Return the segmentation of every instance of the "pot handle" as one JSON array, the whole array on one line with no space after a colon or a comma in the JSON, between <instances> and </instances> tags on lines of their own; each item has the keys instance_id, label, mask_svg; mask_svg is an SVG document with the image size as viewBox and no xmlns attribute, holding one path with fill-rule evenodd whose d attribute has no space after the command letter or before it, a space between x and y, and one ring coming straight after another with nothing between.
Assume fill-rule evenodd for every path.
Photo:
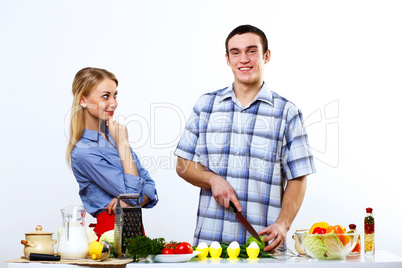
<instances>
[{"instance_id":1,"label":"pot handle","mask_svg":"<svg viewBox=\"0 0 402 268\"><path fill-rule=\"evenodd\" d=\"M25 245L26 246L36 247L38 245L34 242L33 242L25 240L21 240L21 244Z\"/></svg>"},{"instance_id":2,"label":"pot handle","mask_svg":"<svg viewBox=\"0 0 402 268\"><path fill-rule=\"evenodd\" d=\"M52 246L54 246L57 242L57 240L52 240Z\"/></svg>"}]
</instances>

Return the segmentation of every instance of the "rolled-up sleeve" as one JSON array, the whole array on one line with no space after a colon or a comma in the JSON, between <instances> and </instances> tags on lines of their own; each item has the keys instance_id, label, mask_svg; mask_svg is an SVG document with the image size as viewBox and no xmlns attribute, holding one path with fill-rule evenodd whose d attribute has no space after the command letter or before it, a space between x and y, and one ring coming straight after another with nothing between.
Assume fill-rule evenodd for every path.
<instances>
[{"instance_id":1,"label":"rolled-up sleeve","mask_svg":"<svg viewBox=\"0 0 402 268\"><path fill-rule=\"evenodd\" d=\"M144 199L144 194L150 199L150 203L149 201L144 207L147 208L151 208L155 206L158 202L159 201L155 183L153 179L151 177L149 173L142 165L137 155L132 151L133 158L136 166L139 177L144 183L142 187L142 191L140 195L140 203L142 203Z\"/></svg>"},{"instance_id":2,"label":"rolled-up sleeve","mask_svg":"<svg viewBox=\"0 0 402 268\"><path fill-rule=\"evenodd\" d=\"M97 199L104 200L103 196L107 193L113 198L121 194L135 193L140 195L139 202L143 203L145 193L151 200L146 207L154 207L158 201L155 184L149 174L142 166L137 156L132 152L135 164L137 168L139 176L124 173L122 166L117 159L112 159L113 156L106 155L96 149L93 149L77 153L72 154L72 161L73 171L80 186L80 194L83 199L91 203L95 206L100 206L101 204L96 205ZM129 204L134 205L133 201L127 200ZM102 189L105 193L98 191ZM96 186L92 185L93 182ZM118 164L116 166L116 160Z\"/></svg>"}]
</instances>

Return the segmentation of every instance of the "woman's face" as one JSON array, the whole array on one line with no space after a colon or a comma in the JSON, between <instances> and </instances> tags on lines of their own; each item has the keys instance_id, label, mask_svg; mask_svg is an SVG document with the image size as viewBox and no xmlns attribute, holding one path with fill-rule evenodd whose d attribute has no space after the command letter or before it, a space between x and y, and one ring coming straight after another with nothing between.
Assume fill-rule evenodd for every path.
<instances>
[{"instance_id":1,"label":"woman's face","mask_svg":"<svg viewBox=\"0 0 402 268\"><path fill-rule=\"evenodd\" d=\"M117 95L117 87L114 81L109 79L105 79L86 97L83 96L80 101L80 105L85 108L84 113L85 127L95 128L98 130L100 122L105 121L112 117L116 108L118 104L116 99Z\"/></svg>"}]
</instances>

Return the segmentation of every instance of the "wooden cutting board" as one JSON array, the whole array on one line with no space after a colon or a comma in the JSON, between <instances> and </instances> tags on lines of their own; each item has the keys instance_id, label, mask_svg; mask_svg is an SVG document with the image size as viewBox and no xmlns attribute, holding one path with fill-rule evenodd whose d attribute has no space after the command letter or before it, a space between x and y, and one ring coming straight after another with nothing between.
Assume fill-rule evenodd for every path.
<instances>
[{"instance_id":1,"label":"wooden cutting board","mask_svg":"<svg viewBox=\"0 0 402 268\"><path fill-rule=\"evenodd\" d=\"M5 262L16 263L39 263L60 264L74 264L78 265L95 266L120 266L124 267L126 264L130 263L134 260L132 259L123 259L109 258L103 261L96 261L91 259L73 260L62 259L59 261L31 261L25 258L21 258L17 259L11 260Z\"/></svg>"}]
</instances>

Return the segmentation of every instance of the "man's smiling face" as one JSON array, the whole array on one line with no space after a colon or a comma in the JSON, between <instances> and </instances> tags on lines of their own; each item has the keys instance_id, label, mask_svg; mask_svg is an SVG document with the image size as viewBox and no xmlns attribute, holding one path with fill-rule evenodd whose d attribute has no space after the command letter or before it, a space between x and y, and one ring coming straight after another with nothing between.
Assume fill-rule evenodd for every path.
<instances>
[{"instance_id":1,"label":"man's smiling face","mask_svg":"<svg viewBox=\"0 0 402 268\"><path fill-rule=\"evenodd\" d=\"M270 60L270 53L269 49L264 55L260 38L257 34L251 33L244 33L246 34L236 35L231 38L228 43L228 54L226 54L227 64L231 67L235 80L235 85L239 84L251 86L261 86L263 82L264 65Z\"/></svg>"}]
</instances>

